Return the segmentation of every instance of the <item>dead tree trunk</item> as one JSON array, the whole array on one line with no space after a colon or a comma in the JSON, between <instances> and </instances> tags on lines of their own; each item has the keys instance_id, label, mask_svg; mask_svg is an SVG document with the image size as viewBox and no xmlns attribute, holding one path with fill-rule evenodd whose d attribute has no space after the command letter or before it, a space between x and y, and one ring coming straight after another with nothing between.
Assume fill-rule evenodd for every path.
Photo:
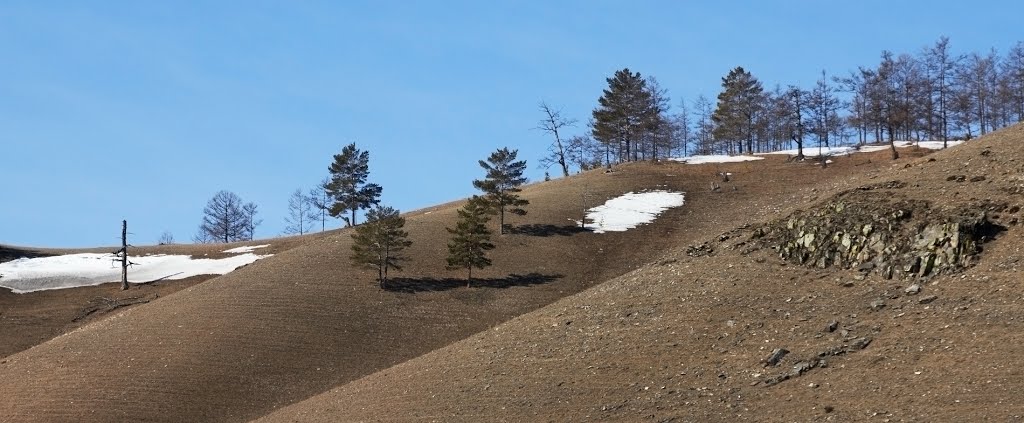
<instances>
[{"instance_id":1,"label":"dead tree trunk","mask_svg":"<svg viewBox=\"0 0 1024 423\"><path fill-rule=\"evenodd\" d=\"M120 251L121 255L122 278L121 283L121 290L127 290L129 287L127 277L127 272L129 261L128 262L127 241L127 224L126 220L122 220L122 247Z\"/></svg>"}]
</instances>

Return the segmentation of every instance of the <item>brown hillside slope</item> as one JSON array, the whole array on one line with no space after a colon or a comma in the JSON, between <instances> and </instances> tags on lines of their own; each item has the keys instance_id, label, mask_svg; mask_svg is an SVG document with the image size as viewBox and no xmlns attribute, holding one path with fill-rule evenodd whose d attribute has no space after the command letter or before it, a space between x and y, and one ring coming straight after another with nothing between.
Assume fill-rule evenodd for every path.
<instances>
[{"instance_id":1,"label":"brown hillside slope","mask_svg":"<svg viewBox=\"0 0 1024 423\"><path fill-rule=\"evenodd\" d=\"M630 165L608 175L600 172L529 186L523 193L532 202L529 216L512 220L529 232L501 237L493 255L495 266L482 272L476 288L464 289L460 273L443 270L447 226L453 225L455 203L413 213L407 226L415 243L409 254L413 259L397 290L380 291L373 282L374 271L350 269L348 262L350 239L346 231L330 234L233 272L85 326L27 350L0 359L0 421L244 421L443 346L647 263L663 249L728 227L738 220L763 218L794 197L794 186L814 186L891 163L863 158L838 160L832 172L822 172L809 164L787 164L779 157L754 166L739 164L726 166ZM688 191L687 206L667 212L653 224L623 233L596 234L575 232L566 227L579 212L581 186L590 192L593 203L628 191L659 187ZM737 177L718 194L706 190L716 171L732 171Z\"/></svg>"},{"instance_id":2,"label":"brown hillside slope","mask_svg":"<svg viewBox=\"0 0 1024 423\"><path fill-rule=\"evenodd\" d=\"M118 283L67 289L50 290L19 294L0 287L0 341L0 359L39 344L96 320L106 317L111 313L152 301L214 277L216 275L201 275L182 280L145 281L138 285L129 272L129 281L134 284L131 290L121 291ZM272 244L259 250L259 254L276 254L324 235L314 234L310 236L278 238L270 242L260 242L207 245L182 244L135 247L129 249L131 255L168 254L190 255L197 258L204 257L216 258L228 256L221 251L243 245ZM102 253L114 251L115 247L80 249L42 249L0 245L0 262L17 259L87 252Z\"/></svg>"},{"instance_id":3,"label":"brown hillside slope","mask_svg":"<svg viewBox=\"0 0 1024 423\"><path fill-rule=\"evenodd\" d=\"M907 182L883 190L887 195L930 201L936 209L950 209L986 201L1011 203L997 218L1008 228L985 246L977 264L964 272L927 279L916 296L904 290L913 280L887 280L874 273L865 276L855 270L809 268L784 262L771 249L745 250L755 226L703 238L716 253L698 258L687 254L684 243L652 264L457 343L361 379L265 417L261 422L400 421L947 421L1016 420L1024 416L1024 360L1017 349L1024 339L1024 280L1020 276L1024 232L1016 223L1024 197L1024 126L1019 125L951 150L911 161L910 166L838 186L804 206L812 207L849 188L898 180ZM772 366L764 363L777 347L789 351Z\"/></svg>"}]
</instances>

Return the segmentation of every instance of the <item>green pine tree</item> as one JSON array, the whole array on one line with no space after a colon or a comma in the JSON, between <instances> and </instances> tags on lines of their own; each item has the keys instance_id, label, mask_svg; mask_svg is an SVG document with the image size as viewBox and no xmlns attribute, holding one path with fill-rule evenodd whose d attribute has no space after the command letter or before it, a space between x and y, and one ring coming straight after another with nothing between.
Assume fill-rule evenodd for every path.
<instances>
[{"instance_id":1,"label":"green pine tree","mask_svg":"<svg viewBox=\"0 0 1024 423\"><path fill-rule=\"evenodd\" d=\"M388 269L403 270L399 263L407 259L402 254L403 250L413 244L408 239L408 232L404 231L405 220L396 209L384 206L378 206L368 211L366 223L356 228L352 236L353 240L351 260L356 265L362 265L378 270L378 279L381 289L387 288Z\"/></svg>"},{"instance_id":2,"label":"green pine tree","mask_svg":"<svg viewBox=\"0 0 1024 423\"><path fill-rule=\"evenodd\" d=\"M459 219L454 229L446 228L452 237L448 244L449 254L447 258L447 265L450 270L461 269L468 269L467 288L471 285L473 268L482 269L491 265L491 260L486 257L486 251L496 248L490 241L491 232L487 229L486 224L488 220L489 208L487 201L480 196L473 196L464 207L458 210Z\"/></svg>"},{"instance_id":3,"label":"green pine tree","mask_svg":"<svg viewBox=\"0 0 1024 423\"><path fill-rule=\"evenodd\" d=\"M722 80L723 91L718 95L718 105L711 119L715 122L714 136L716 140L723 140L727 142L735 142L737 146L737 153L742 154L745 141L748 153L753 153L753 144L755 129L755 121L763 108L764 100L764 91L762 85L751 73L746 71L741 67L736 67L727 74Z\"/></svg>"},{"instance_id":4,"label":"green pine tree","mask_svg":"<svg viewBox=\"0 0 1024 423\"><path fill-rule=\"evenodd\" d=\"M338 217L350 212L350 217L342 217L350 226L354 226L356 222L356 214L358 210L367 209L374 205L378 204L382 189L379 185L366 182L368 176L369 152L361 151L353 143L344 147L341 153L334 156L334 160L329 167L330 180L326 186L326 192L335 202L330 206L329 212L332 217Z\"/></svg>"},{"instance_id":5,"label":"green pine tree","mask_svg":"<svg viewBox=\"0 0 1024 423\"><path fill-rule=\"evenodd\" d=\"M653 94L647 85L647 81L641 77L640 73L634 73L626 68L615 72L613 78L607 78L608 87L599 99L599 107L592 111L592 136L604 145L606 165L610 167L612 160L612 146L616 145L617 150L616 157L618 161L629 161L637 158L638 145L649 128L652 117L656 113Z\"/></svg>"},{"instance_id":6,"label":"green pine tree","mask_svg":"<svg viewBox=\"0 0 1024 423\"><path fill-rule=\"evenodd\" d=\"M505 211L518 215L524 215L528 212L521 207L528 205L529 201L519 197L520 187L528 180L523 176L526 166L526 161L516 161L518 150L510 150L506 147L495 151L486 161L479 161L480 166L486 171L485 179L481 180L474 180L473 185L485 193L485 199L491 204L491 210L499 216L499 233L503 234L505 227Z\"/></svg>"}]
</instances>

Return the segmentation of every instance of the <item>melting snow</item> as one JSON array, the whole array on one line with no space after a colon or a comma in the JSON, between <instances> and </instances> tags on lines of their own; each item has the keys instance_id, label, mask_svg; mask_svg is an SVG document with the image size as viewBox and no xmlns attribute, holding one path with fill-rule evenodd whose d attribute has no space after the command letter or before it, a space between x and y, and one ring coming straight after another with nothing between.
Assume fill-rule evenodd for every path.
<instances>
[{"instance_id":1,"label":"melting snow","mask_svg":"<svg viewBox=\"0 0 1024 423\"><path fill-rule=\"evenodd\" d=\"M82 253L50 257L35 258L31 259L26 258L0 263L0 287L9 288L15 293L24 293L45 290L97 285L103 283L120 281L121 277L120 263L113 254L89 253ZM246 253L220 259L194 259L186 255L155 255L130 257L130 261L136 264L128 269L129 281L136 283L167 279L180 279L203 274L226 274L239 267L269 256Z\"/></svg>"},{"instance_id":2,"label":"melting snow","mask_svg":"<svg viewBox=\"0 0 1024 423\"><path fill-rule=\"evenodd\" d=\"M746 155L731 156L727 155L696 155L680 158L672 158L671 160L683 162L689 164L721 163L727 163L763 160L763 157L759 157Z\"/></svg>"},{"instance_id":3,"label":"melting snow","mask_svg":"<svg viewBox=\"0 0 1024 423\"><path fill-rule=\"evenodd\" d=\"M659 190L639 193L630 192L607 201L602 205L589 209L586 215L587 221L584 227L596 233L601 233L613 231L625 231L641 224L652 222L659 214L670 208L684 205L684 193Z\"/></svg>"},{"instance_id":4,"label":"melting snow","mask_svg":"<svg viewBox=\"0 0 1024 423\"><path fill-rule=\"evenodd\" d=\"M761 155L773 154L795 156L799 153L797 149L788 149L764 153L757 153L757 156L745 155L732 156L726 155L699 155L670 159L670 160L693 164L716 163L727 163L757 160L762 160ZM889 148L887 142L879 145L848 146L836 147L826 147L808 146L803 149L804 156L811 158L821 155L830 157L835 156L843 156L861 152L878 152ZM943 148L943 141L895 141L896 147L901 148L916 146L927 149L938 150ZM948 141L947 146L953 147L961 144L965 141Z\"/></svg>"},{"instance_id":5,"label":"melting snow","mask_svg":"<svg viewBox=\"0 0 1024 423\"><path fill-rule=\"evenodd\" d=\"M270 246L270 244L264 244L266 245L243 246L230 249L222 251L225 253L232 253L236 254L241 253L249 253L256 249L265 248Z\"/></svg>"},{"instance_id":6,"label":"melting snow","mask_svg":"<svg viewBox=\"0 0 1024 423\"><path fill-rule=\"evenodd\" d=\"M856 147L822 147L820 150L820 155L829 156L839 156L851 154L857 152ZM819 157L819 148L815 146L816 147L804 147L803 152L805 157ZM789 150L783 150L765 153L758 153L761 154L781 154L795 156L799 153L797 149L791 149Z\"/></svg>"}]
</instances>

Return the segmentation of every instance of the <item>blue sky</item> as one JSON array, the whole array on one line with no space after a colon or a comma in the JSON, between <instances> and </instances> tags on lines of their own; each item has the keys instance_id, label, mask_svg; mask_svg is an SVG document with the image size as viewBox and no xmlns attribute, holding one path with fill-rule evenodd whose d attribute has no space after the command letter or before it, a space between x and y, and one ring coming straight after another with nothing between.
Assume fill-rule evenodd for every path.
<instances>
[{"instance_id":1,"label":"blue sky","mask_svg":"<svg viewBox=\"0 0 1024 423\"><path fill-rule=\"evenodd\" d=\"M476 161L502 146L516 147L529 163L532 181L544 177L536 165L550 140L535 128L541 99L563 110L564 115L586 122L609 75L624 67L657 77L675 103L703 94L713 99L727 70L741 64L769 87L778 84L810 85L823 69L836 74L876 63L882 50L914 53L946 34L957 52L985 51L993 47L1002 52L1024 37L1019 26L1024 4L1014 1L965 2L961 1L671 1L393 2L381 1L117 2L3 1L0 8L0 243L43 247L112 245L118 242L120 219L128 219L134 245L153 243L167 230L180 242L191 240L201 219L203 205L218 190L227 189L259 205L263 221L256 236L273 237L283 230L288 197L295 188L309 189L326 175L331 156L352 141L371 153L371 180L384 186L383 202L406 211L473 194L470 181L482 175Z\"/></svg>"}]
</instances>

